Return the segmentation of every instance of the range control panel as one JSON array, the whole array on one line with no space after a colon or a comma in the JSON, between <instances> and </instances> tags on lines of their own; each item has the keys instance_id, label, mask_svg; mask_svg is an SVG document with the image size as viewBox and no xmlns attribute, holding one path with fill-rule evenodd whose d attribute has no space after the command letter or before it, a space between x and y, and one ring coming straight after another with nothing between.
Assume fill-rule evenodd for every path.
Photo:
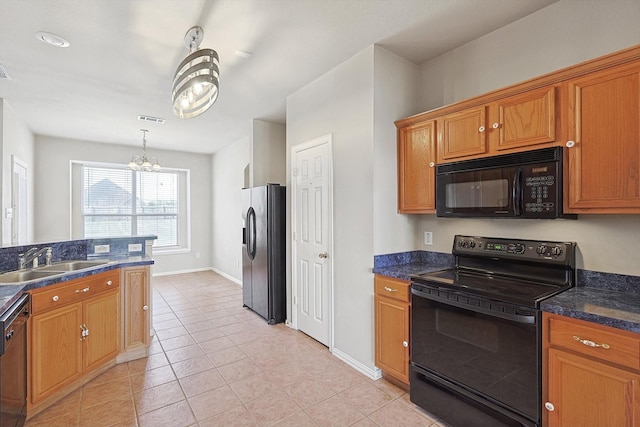
<instances>
[{"instance_id":1,"label":"range control panel","mask_svg":"<svg viewBox=\"0 0 640 427\"><path fill-rule=\"evenodd\" d=\"M454 238L453 255L472 255L488 257L506 258L538 261L545 260L564 262L569 259L573 259L574 253L575 243L571 242L557 242L528 240L469 236L456 235Z\"/></svg>"}]
</instances>

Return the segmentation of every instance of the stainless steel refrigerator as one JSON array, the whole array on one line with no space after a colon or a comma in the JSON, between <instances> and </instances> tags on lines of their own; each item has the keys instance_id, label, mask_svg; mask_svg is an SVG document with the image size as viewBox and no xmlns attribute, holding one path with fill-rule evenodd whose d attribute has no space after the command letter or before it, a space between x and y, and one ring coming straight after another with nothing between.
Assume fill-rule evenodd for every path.
<instances>
[{"instance_id":1,"label":"stainless steel refrigerator","mask_svg":"<svg viewBox=\"0 0 640 427\"><path fill-rule=\"evenodd\" d=\"M286 317L286 277L285 268L286 256L285 233L286 218L285 209L285 196L286 188L277 184L269 184L265 186L242 189L243 207L243 305L249 308L267 320L269 324L276 324L284 321Z\"/></svg>"}]
</instances>

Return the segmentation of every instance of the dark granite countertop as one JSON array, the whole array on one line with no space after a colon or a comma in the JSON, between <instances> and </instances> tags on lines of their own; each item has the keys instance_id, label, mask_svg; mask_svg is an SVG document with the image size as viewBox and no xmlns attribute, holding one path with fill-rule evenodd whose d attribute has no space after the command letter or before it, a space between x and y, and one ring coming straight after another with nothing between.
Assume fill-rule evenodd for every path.
<instances>
[{"instance_id":1,"label":"dark granite countertop","mask_svg":"<svg viewBox=\"0 0 640 427\"><path fill-rule=\"evenodd\" d=\"M104 260L108 262L102 265L86 269L74 271L37 280L21 283L0 285L0 314L10 307L26 291L68 281L82 277L93 275L114 269L142 265L150 265L154 263L153 259L145 255L141 256L111 256L108 258L99 258L91 257L90 260Z\"/></svg>"},{"instance_id":2,"label":"dark granite countertop","mask_svg":"<svg viewBox=\"0 0 640 427\"><path fill-rule=\"evenodd\" d=\"M541 309L548 312L630 331L640 333L640 294L627 291L620 291L591 287L575 287L542 302Z\"/></svg>"},{"instance_id":3,"label":"dark granite countertop","mask_svg":"<svg viewBox=\"0 0 640 427\"><path fill-rule=\"evenodd\" d=\"M373 273L405 280L409 280L412 275L435 271L452 267L454 262L454 257L450 254L425 251L412 251L408 252L379 255L374 256L374 264Z\"/></svg>"}]
</instances>

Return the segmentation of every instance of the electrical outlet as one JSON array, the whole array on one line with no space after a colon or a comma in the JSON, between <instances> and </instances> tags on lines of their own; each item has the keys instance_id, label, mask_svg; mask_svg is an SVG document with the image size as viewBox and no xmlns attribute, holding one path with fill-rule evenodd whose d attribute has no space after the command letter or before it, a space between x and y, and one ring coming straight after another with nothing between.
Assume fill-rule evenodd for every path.
<instances>
[{"instance_id":1,"label":"electrical outlet","mask_svg":"<svg viewBox=\"0 0 640 427\"><path fill-rule=\"evenodd\" d=\"M141 243L137 243L135 244L128 244L128 252L141 252L142 250L142 245Z\"/></svg>"},{"instance_id":2,"label":"electrical outlet","mask_svg":"<svg viewBox=\"0 0 640 427\"><path fill-rule=\"evenodd\" d=\"M201 258L201 254L200 252L196 252L195 255L196 259L200 259Z\"/></svg>"},{"instance_id":3,"label":"electrical outlet","mask_svg":"<svg viewBox=\"0 0 640 427\"><path fill-rule=\"evenodd\" d=\"M100 254L109 253L110 251L110 245L106 244L104 245L95 245L94 248L94 253L96 254Z\"/></svg>"},{"instance_id":4,"label":"electrical outlet","mask_svg":"<svg viewBox=\"0 0 640 427\"><path fill-rule=\"evenodd\" d=\"M433 239L432 232L424 232L424 244L427 245L433 245Z\"/></svg>"}]
</instances>

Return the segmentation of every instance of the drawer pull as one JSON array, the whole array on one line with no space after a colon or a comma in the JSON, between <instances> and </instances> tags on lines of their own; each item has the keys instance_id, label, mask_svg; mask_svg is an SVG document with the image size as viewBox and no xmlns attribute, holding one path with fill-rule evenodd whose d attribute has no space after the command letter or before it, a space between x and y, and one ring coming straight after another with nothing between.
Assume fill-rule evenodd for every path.
<instances>
[{"instance_id":1,"label":"drawer pull","mask_svg":"<svg viewBox=\"0 0 640 427\"><path fill-rule=\"evenodd\" d=\"M383 288L388 292L396 292L398 291L397 289L393 289L389 287L384 286L386 287Z\"/></svg>"},{"instance_id":2,"label":"drawer pull","mask_svg":"<svg viewBox=\"0 0 640 427\"><path fill-rule=\"evenodd\" d=\"M113 281L109 280L106 282L107 286L111 286L112 284L112 282Z\"/></svg>"},{"instance_id":3,"label":"drawer pull","mask_svg":"<svg viewBox=\"0 0 640 427\"><path fill-rule=\"evenodd\" d=\"M76 290L74 291L77 293L81 293L85 292L83 293L89 292L90 288L91 287L87 287L82 289Z\"/></svg>"},{"instance_id":4,"label":"drawer pull","mask_svg":"<svg viewBox=\"0 0 640 427\"><path fill-rule=\"evenodd\" d=\"M610 347L607 343L598 344L590 340L582 339L581 338L577 336L573 336L573 339L587 346L597 348L610 349Z\"/></svg>"},{"instance_id":5,"label":"drawer pull","mask_svg":"<svg viewBox=\"0 0 640 427\"><path fill-rule=\"evenodd\" d=\"M57 295L56 295L52 297L52 301L57 302L59 300L59 296Z\"/></svg>"}]
</instances>

